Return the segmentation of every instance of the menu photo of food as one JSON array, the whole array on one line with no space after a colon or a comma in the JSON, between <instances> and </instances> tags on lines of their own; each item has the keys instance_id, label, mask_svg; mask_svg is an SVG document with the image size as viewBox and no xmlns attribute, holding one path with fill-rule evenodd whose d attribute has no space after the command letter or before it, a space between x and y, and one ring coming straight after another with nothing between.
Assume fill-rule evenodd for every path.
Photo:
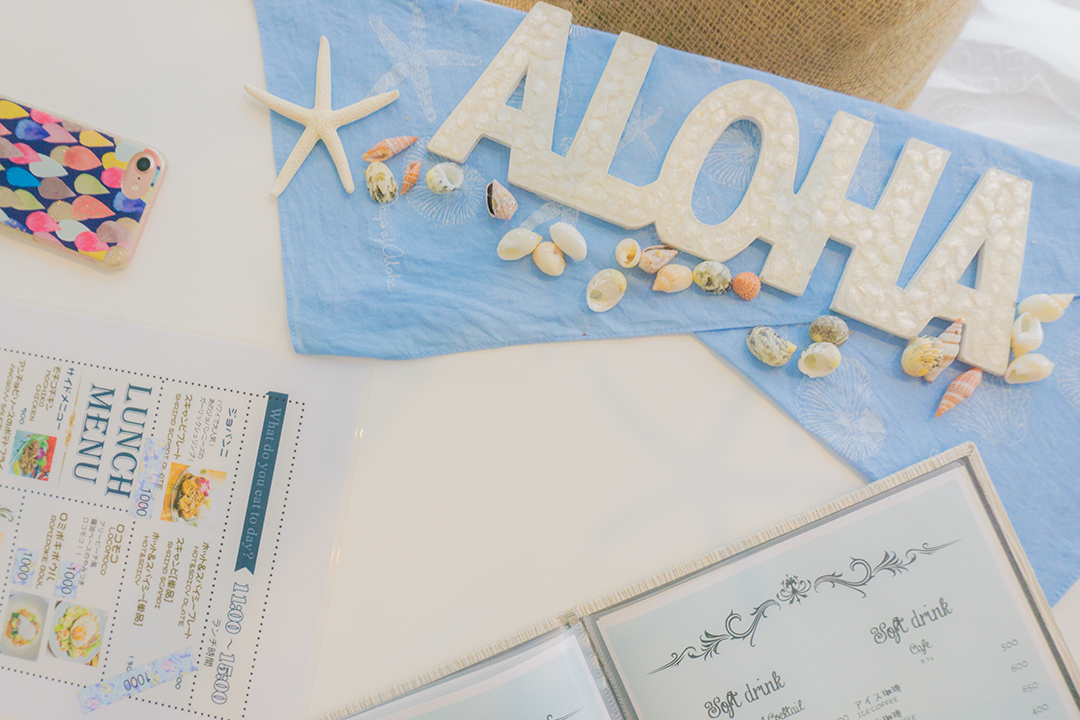
<instances>
[{"instance_id":1,"label":"menu photo of food","mask_svg":"<svg viewBox=\"0 0 1080 720\"><path fill-rule=\"evenodd\" d=\"M2 632L0 632L0 653L25 660L36 661L39 653L42 638L46 630L46 617L49 603L45 599L25 593L14 593L9 598L2 616Z\"/></svg>"},{"instance_id":2,"label":"menu photo of food","mask_svg":"<svg viewBox=\"0 0 1080 720\"><path fill-rule=\"evenodd\" d=\"M47 435L20 431L15 431L15 439L13 447L11 473L19 476L28 477L45 481L49 480L57 438Z\"/></svg>"},{"instance_id":3,"label":"menu photo of food","mask_svg":"<svg viewBox=\"0 0 1080 720\"><path fill-rule=\"evenodd\" d=\"M48 631L48 650L56 658L80 664L97 666L106 626L107 614L103 611L64 601L56 603L53 613L53 619Z\"/></svg>"},{"instance_id":4,"label":"menu photo of food","mask_svg":"<svg viewBox=\"0 0 1080 720\"><path fill-rule=\"evenodd\" d=\"M220 507L224 498L225 482L227 474L221 471L177 463L171 463L160 518L171 522L186 524L193 527L204 527L213 526L216 520L215 506Z\"/></svg>"}]
</instances>

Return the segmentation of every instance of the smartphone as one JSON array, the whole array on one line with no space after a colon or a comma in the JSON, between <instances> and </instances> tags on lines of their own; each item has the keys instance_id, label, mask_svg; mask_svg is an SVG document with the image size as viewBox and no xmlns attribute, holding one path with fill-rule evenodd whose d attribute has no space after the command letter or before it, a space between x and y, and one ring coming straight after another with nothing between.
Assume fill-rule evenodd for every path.
<instances>
[{"instance_id":1,"label":"smartphone","mask_svg":"<svg viewBox=\"0 0 1080 720\"><path fill-rule=\"evenodd\" d=\"M0 95L0 228L12 235L57 248L113 271L127 267L137 246L166 167L164 155L155 148L25 104Z\"/></svg>"}]
</instances>

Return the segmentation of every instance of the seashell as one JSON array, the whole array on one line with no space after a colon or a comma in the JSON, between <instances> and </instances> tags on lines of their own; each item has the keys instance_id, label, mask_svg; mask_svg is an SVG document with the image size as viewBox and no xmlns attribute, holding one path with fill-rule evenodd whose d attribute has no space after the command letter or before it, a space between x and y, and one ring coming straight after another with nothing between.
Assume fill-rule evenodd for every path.
<instances>
[{"instance_id":1,"label":"seashell","mask_svg":"<svg viewBox=\"0 0 1080 720\"><path fill-rule=\"evenodd\" d=\"M761 287L761 283L759 278L756 274L747 271L739 274L732 280L732 286L736 294L745 300L753 300L758 294Z\"/></svg>"},{"instance_id":2,"label":"seashell","mask_svg":"<svg viewBox=\"0 0 1080 720\"><path fill-rule=\"evenodd\" d=\"M559 248L564 253L576 261L582 261L586 258L587 252L586 241L580 232L573 226L565 222L556 222L548 229L552 240Z\"/></svg>"},{"instance_id":3,"label":"seashell","mask_svg":"<svg viewBox=\"0 0 1080 720\"><path fill-rule=\"evenodd\" d=\"M404 150L414 143L418 138L415 136L400 136L385 139L379 142L363 155L363 160L367 162L373 162L384 161Z\"/></svg>"},{"instance_id":4,"label":"seashell","mask_svg":"<svg viewBox=\"0 0 1080 720\"><path fill-rule=\"evenodd\" d=\"M501 259L509 261L517 260L533 252L542 240L542 236L524 227L518 227L507 232L500 241L497 248L497 254Z\"/></svg>"},{"instance_id":5,"label":"seashell","mask_svg":"<svg viewBox=\"0 0 1080 720\"><path fill-rule=\"evenodd\" d=\"M845 321L840 317L833 315L827 315L816 318L809 326L809 336L815 342L827 342L839 347L850 337L850 331Z\"/></svg>"},{"instance_id":6,"label":"seashell","mask_svg":"<svg viewBox=\"0 0 1080 720\"><path fill-rule=\"evenodd\" d=\"M693 273L689 267L677 264L667 264L657 272L652 288L655 291L670 293L680 292L688 288L693 281Z\"/></svg>"},{"instance_id":7,"label":"seashell","mask_svg":"<svg viewBox=\"0 0 1080 720\"><path fill-rule=\"evenodd\" d=\"M1060 318L1071 302L1074 296L1070 294L1056 294L1052 295L1039 294L1028 297L1019 304L1017 310L1021 314L1030 311L1039 321L1044 323L1053 321Z\"/></svg>"},{"instance_id":8,"label":"seashell","mask_svg":"<svg viewBox=\"0 0 1080 720\"><path fill-rule=\"evenodd\" d=\"M940 374L945 369L954 361L958 354L962 335L962 330L963 322L962 318L959 318L937 337L942 341L944 348L943 356L939 365L924 376L922 378L928 382L933 382Z\"/></svg>"},{"instance_id":9,"label":"seashell","mask_svg":"<svg viewBox=\"0 0 1080 720\"><path fill-rule=\"evenodd\" d=\"M1011 334L1013 350L1016 358L1039 347L1043 340L1042 322L1031 312L1023 312L1016 320L1013 325Z\"/></svg>"},{"instance_id":10,"label":"seashell","mask_svg":"<svg viewBox=\"0 0 1080 720\"><path fill-rule=\"evenodd\" d=\"M539 243L532 252L532 257L534 262L539 269L546 274L552 276L559 276L564 272L566 265L564 254L552 241L545 241Z\"/></svg>"},{"instance_id":11,"label":"seashell","mask_svg":"<svg viewBox=\"0 0 1080 720\"><path fill-rule=\"evenodd\" d=\"M795 345L779 335L773 328L766 326L759 326L752 329L748 334L746 344L752 354L766 364L775 367L780 367L789 361L796 349Z\"/></svg>"},{"instance_id":12,"label":"seashell","mask_svg":"<svg viewBox=\"0 0 1080 720\"><path fill-rule=\"evenodd\" d=\"M970 396L981 381L983 376L982 370L975 368L961 374L949 384L935 413L935 417L939 417Z\"/></svg>"},{"instance_id":13,"label":"seashell","mask_svg":"<svg viewBox=\"0 0 1080 720\"><path fill-rule=\"evenodd\" d=\"M678 250L662 244L645 248L642 252L638 267L647 273L653 274L657 272L666 265L678 254Z\"/></svg>"},{"instance_id":14,"label":"seashell","mask_svg":"<svg viewBox=\"0 0 1080 720\"><path fill-rule=\"evenodd\" d=\"M399 194L404 195L415 185L419 178L419 174L421 166L421 161L414 161L408 164L404 172Z\"/></svg>"},{"instance_id":15,"label":"seashell","mask_svg":"<svg viewBox=\"0 0 1080 720\"><path fill-rule=\"evenodd\" d=\"M518 204L511 192L497 181L493 180L486 188L486 201L489 214L496 219L510 220L518 208Z\"/></svg>"},{"instance_id":16,"label":"seashell","mask_svg":"<svg viewBox=\"0 0 1080 720\"><path fill-rule=\"evenodd\" d=\"M1005 382L1009 384L1019 384L1039 381L1049 376L1055 365L1046 357L1037 353L1026 353L1012 361L1006 370L1004 377Z\"/></svg>"},{"instance_id":17,"label":"seashell","mask_svg":"<svg viewBox=\"0 0 1080 720\"><path fill-rule=\"evenodd\" d=\"M625 268L632 268L638 265L641 258L641 249L639 243L632 238L625 238L620 241L616 247L615 252L616 259L619 265Z\"/></svg>"},{"instance_id":18,"label":"seashell","mask_svg":"<svg viewBox=\"0 0 1080 720\"><path fill-rule=\"evenodd\" d=\"M459 188L465 180L465 174L463 168L455 163L446 162L437 164L429 170L425 176L425 180L428 187L434 194L447 194Z\"/></svg>"},{"instance_id":19,"label":"seashell","mask_svg":"<svg viewBox=\"0 0 1080 720\"><path fill-rule=\"evenodd\" d=\"M398 192L397 184L391 171L384 163L376 161L370 164L366 170L366 182L369 193L373 200L379 203L387 203L396 199Z\"/></svg>"},{"instance_id":20,"label":"seashell","mask_svg":"<svg viewBox=\"0 0 1080 720\"><path fill-rule=\"evenodd\" d=\"M944 344L938 337L920 336L909 342L902 355L901 362L903 368L906 373L915 377L922 377L939 366L944 355Z\"/></svg>"},{"instance_id":21,"label":"seashell","mask_svg":"<svg viewBox=\"0 0 1080 720\"><path fill-rule=\"evenodd\" d=\"M838 368L841 364L842 356L837 346L831 342L819 341L810 345L801 353L798 363L799 370L809 377L814 378L824 377Z\"/></svg>"},{"instance_id":22,"label":"seashell","mask_svg":"<svg viewBox=\"0 0 1080 720\"><path fill-rule=\"evenodd\" d=\"M703 261L696 266L693 271L693 281L704 291L713 294L720 295L726 292L731 286L732 277L729 269L722 263L715 261Z\"/></svg>"},{"instance_id":23,"label":"seashell","mask_svg":"<svg viewBox=\"0 0 1080 720\"><path fill-rule=\"evenodd\" d=\"M613 269L604 269L593 276L586 288L586 299L589 308L595 312L605 312L613 308L624 296L627 286L627 279L620 271Z\"/></svg>"}]
</instances>

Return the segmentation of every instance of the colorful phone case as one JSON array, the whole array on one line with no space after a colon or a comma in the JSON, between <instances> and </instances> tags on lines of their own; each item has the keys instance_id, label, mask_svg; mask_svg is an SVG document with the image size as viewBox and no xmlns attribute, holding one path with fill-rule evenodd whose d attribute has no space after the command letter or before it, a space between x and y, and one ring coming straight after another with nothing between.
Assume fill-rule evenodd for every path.
<instances>
[{"instance_id":1,"label":"colorful phone case","mask_svg":"<svg viewBox=\"0 0 1080 720\"><path fill-rule=\"evenodd\" d=\"M15 231L9 234L63 249L108 269L122 269L129 264L144 227L146 218L163 178L166 162L161 152L142 143L131 141L0 96L0 224Z\"/></svg>"}]
</instances>

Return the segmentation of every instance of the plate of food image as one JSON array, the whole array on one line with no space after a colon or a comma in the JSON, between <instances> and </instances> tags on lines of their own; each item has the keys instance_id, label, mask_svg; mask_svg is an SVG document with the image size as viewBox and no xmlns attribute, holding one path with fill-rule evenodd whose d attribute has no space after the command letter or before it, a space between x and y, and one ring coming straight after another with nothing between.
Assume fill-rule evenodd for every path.
<instances>
[{"instance_id":1,"label":"plate of food image","mask_svg":"<svg viewBox=\"0 0 1080 720\"><path fill-rule=\"evenodd\" d=\"M57 658L87 665L97 656L101 648L105 628L106 614L102 611L67 602L61 602L57 604L48 637L48 647Z\"/></svg>"},{"instance_id":2,"label":"plate of food image","mask_svg":"<svg viewBox=\"0 0 1080 720\"><path fill-rule=\"evenodd\" d=\"M28 660L36 660L40 649L41 639L46 630L46 619L48 604L45 599L22 593L17 593L10 596L7 606L0 617L0 653Z\"/></svg>"},{"instance_id":3,"label":"plate of food image","mask_svg":"<svg viewBox=\"0 0 1080 720\"><path fill-rule=\"evenodd\" d=\"M185 469L177 480L173 489L173 493L170 503L170 509L173 522L183 522L196 527L199 521L210 507L211 503L211 485L208 470L202 469L197 474Z\"/></svg>"}]
</instances>

